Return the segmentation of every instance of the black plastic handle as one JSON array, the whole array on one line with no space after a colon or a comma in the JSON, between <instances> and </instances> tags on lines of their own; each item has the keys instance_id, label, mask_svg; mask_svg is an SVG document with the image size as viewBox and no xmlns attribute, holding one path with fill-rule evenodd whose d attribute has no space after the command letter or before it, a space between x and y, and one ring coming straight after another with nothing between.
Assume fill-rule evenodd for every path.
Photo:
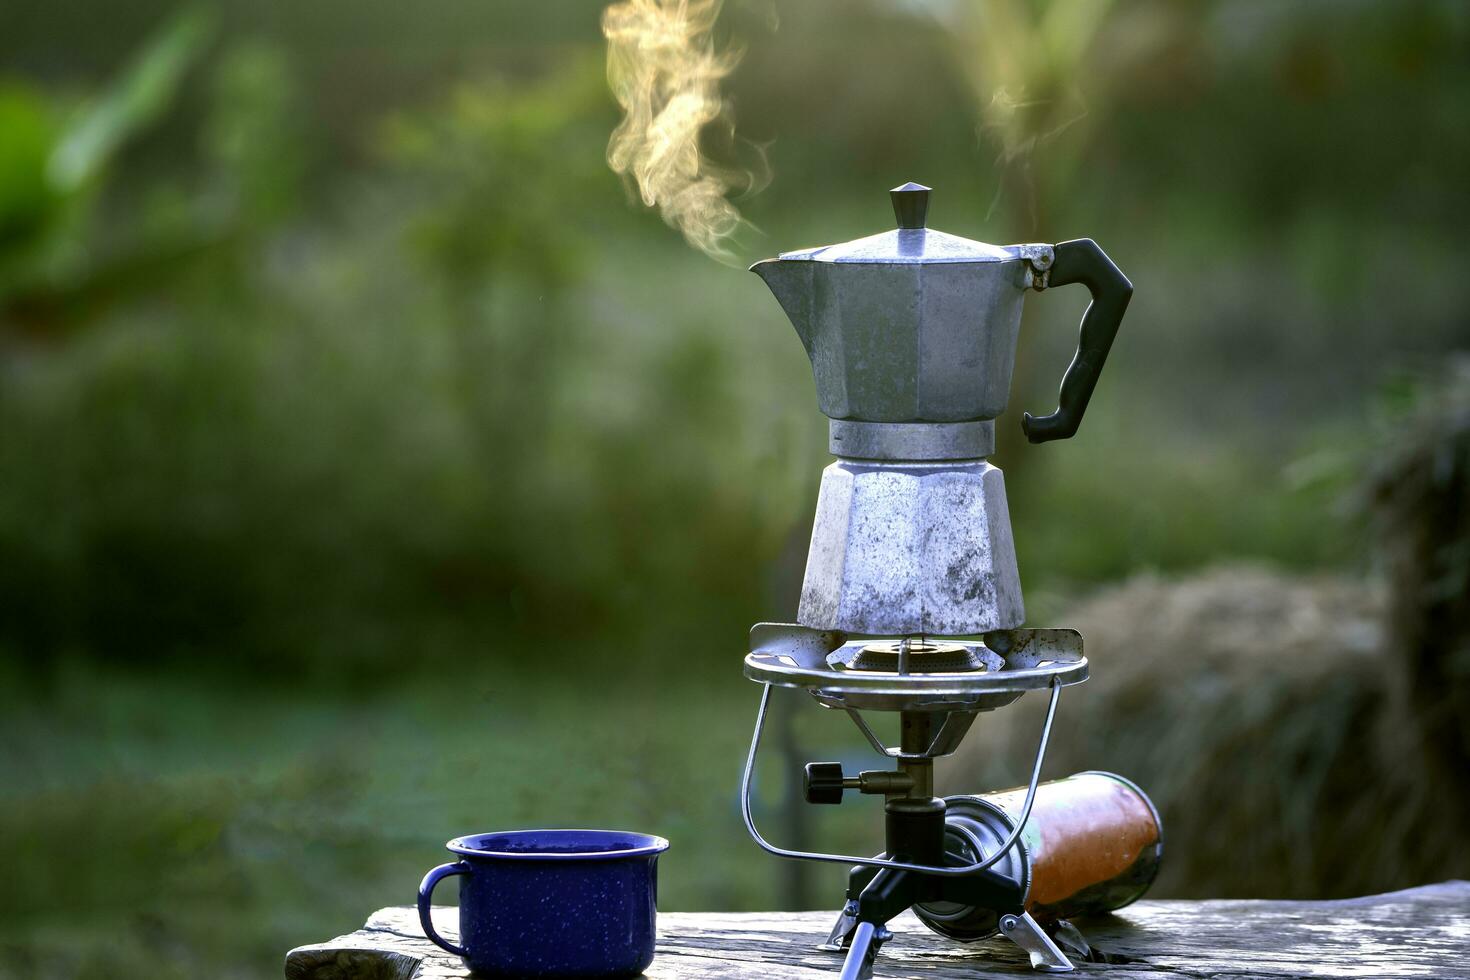
<instances>
[{"instance_id":1,"label":"black plastic handle","mask_svg":"<svg viewBox=\"0 0 1470 980\"><path fill-rule=\"evenodd\" d=\"M1022 423L1023 432L1032 443L1068 438L1076 433L1131 297L1133 288L1130 282L1091 238L1058 243L1054 248L1054 261L1049 271L1048 286L1082 283L1089 289L1092 299L1081 321L1078 350L1062 381L1057 411L1037 418L1024 412Z\"/></svg>"}]
</instances>

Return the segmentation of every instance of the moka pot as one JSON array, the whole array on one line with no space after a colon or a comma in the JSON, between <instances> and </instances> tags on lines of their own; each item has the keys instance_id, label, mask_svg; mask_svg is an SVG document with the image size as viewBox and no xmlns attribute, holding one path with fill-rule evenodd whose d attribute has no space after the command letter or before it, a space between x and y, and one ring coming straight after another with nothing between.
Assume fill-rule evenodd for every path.
<instances>
[{"instance_id":1,"label":"moka pot","mask_svg":"<svg viewBox=\"0 0 1470 980\"><path fill-rule=\"evenodd\" d=\"M874 635L967 635L1020 626L1024 613L1001 471L984 460L994 449L994 421L1007 407L1025 293L1071 283L1086 284L1093 298L1082 320L1079 348L1062 381L1058 409L1042 417L1023 414L1022 429L1032 443L1067 438L1076 433L1133 290L1128 280L1091 239L998 247L926 228L930 188L910 182L890 191L898 229L850 242L792 252L751 266L770 288L795 327L812 364L820 409L830 419L830 450L839 459L824 471L797 621L809 628Z\"/></svg>"}]
</instances>

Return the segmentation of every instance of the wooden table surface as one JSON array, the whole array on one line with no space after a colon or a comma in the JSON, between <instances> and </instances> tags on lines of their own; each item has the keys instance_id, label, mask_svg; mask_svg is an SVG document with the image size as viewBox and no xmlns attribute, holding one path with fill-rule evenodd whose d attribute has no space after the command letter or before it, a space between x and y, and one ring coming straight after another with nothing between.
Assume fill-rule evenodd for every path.
<instances>
[{"instance_id":1,"label":"wooden table surface","mask_svg":"<svg viewBox=\"0 0 1470 980\"><path fill-rule=\"evenodd\" d=\"M1227 980L1252 977L1470 978L1470 882L1455 881L1382 895L1338 901L1142 901L1109 917L1078 924L1092 945L1112 959L1112 963L1080 963L1074 976L1134 980L1168 977ZM836 915L832 912L793 913L665 913L659 915L659 942L648 978L817 978L837 975L842 956L816 950ZM380 909L360 930L335 940L291 950L284 963L287 980L444 980L468 976L460 961L425 940L413 908ZM1032 975L1023 953L1007 941L996 939L969 945L944 940L906 913L890 924L895 937L882 947L874 977L991 979ZM451 941L457 938L457 909L435 908L435 925Z\"/></svg>"}]
</instances>

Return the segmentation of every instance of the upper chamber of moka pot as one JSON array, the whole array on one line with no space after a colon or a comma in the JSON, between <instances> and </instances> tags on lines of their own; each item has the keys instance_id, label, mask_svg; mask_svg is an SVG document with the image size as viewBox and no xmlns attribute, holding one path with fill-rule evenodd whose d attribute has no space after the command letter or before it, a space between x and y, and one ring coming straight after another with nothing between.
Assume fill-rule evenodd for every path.
<instances>
[{"instance_id":1,"label":"upper chamber of moka pot","mask_svg":"<svg viewBox=\"0 0 1470 980\"><path fill-rule=\"evenodd\" d=\"M973 432L1005 411L1011 382L1024 293L1035 281L1032 263L1050 265L1051 246L995 246L958 237L925 227L930 189L910 182L890 192L899 228L846 243L790 252L751 267L767 283L794 325L811 360L820 410L832 420L861 423L943 425L962 424Z\"/></svg>"},{"instance_id":2,"label":"upper chamber of moka pot","mask_svg":"<svg viewBox=\"0 0 1470 980\"><path fill-rule=\"evenodd\" d=\"M798 617L802 627L870 635L969 635L1017 627L1025 618L1002 474L984 460L994 451L994 420L1007 406L1025 291L1044 288L1065 254L1075 268L1064 281L1087 282L1098 300L1094 273L1110 270L1125 292L1112 298L1100 350L1081 350L1064 384L1062 406L1050 416L1024 420L1031 441L1068 437L1074 432L1131 288L1091 240L1051 245L993 246L926 228L930 189L911 182L889 192L899 228L852 242L786 253L751 267L768 285L793 323L811 360L820 410L830 418L830 449L839 459L824 472Z\"/></svg>"}]
</instances>

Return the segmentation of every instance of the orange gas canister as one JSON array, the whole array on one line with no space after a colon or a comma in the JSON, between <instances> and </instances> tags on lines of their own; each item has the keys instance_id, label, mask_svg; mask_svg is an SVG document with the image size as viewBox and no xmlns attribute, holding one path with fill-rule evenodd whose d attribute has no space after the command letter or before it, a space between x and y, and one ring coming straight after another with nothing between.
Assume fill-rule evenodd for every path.
<instances>
[{"instance_id":1,"label":"orange gas canister","mask_svg":"<svg viewBox=\"0 0 1470 980\"><path fill-rule=\"evenodd\" d=\"M1019 842L993 869L1023 883L1025 909L1041 922L1113 911L1144 895L1157 874L1162 852L1162 827L1156 808L1133 782L1111 773L1086 772L1038 785L1034 805ZM991 854L1013 831L1023 809L1025 788L979 795L946 797L946 848L955 863L971 863ZM915 906L914 912L927 926L944 935L964 941L985 938L998 931L996 911L951 903L930 903Z\"/></svg>"}]
</instances>

